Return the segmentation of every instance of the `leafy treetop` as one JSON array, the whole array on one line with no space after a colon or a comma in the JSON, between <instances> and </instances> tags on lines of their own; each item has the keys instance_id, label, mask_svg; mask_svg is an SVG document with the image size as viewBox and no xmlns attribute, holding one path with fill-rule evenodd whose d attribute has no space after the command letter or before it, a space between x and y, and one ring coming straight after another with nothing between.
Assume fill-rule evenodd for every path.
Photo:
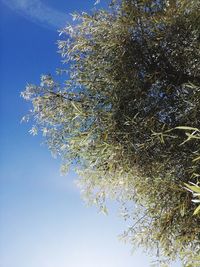
<instances>
[{"instance_id":1,"label":"leafy treetop","mask_svg":"<svg viewBox=\"0 0 200 267\"><path fill-rule=\"evenodd\" d=\"M91 14L73 14L78 23L73 26L69 25L61 30L62 40L58 41L59 51L69 72L63 85L58 84L50 75L42 75L41 85L28 85L22 94L25 99L31 101L33 105L32 115L35 123L31 133L36 133L38 126L42 130L50 150L63 158L62 170L66 171L70 164L74 166L81 177L80 184L89 201L97 203L106 212L105 202L106 196L120 200L125 206L124 217L129 219L132 225L124 234L132 243L142 245L151 250L157 249L161 261L174 259L178 256L182 258L184 266L199 266L199 260L196 256L200 254L200 216L192 216L196 204L191 201L193 195L184 188L189 181L198 185L200 151L199 143L200 133L200 0L122 0L112 2L108 10L97 10ZM66 70L58 71L65 76Z\"/></svg>"}]
</instances>

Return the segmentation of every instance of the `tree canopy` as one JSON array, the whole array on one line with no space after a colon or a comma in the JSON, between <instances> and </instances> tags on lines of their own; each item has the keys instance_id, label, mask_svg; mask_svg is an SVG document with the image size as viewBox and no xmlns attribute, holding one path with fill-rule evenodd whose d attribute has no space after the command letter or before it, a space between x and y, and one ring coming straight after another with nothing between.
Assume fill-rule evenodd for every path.
<instances>
[{"instance_id":1,"label":"tree canopy","mask_svg":"<svg viewBox=\"0 0 200 267\"><path fill-rule=\"evenodd\" d=\"M200 194L199 180L200 172L200 148L199 144L200 132L200 0L120 0L111 2L108 10L98 9L90 13L73 14L73 18L78 21L75 25L68 25L60 31L61 38L58 42L59 51L66 68L59 71L65 81L61 84L57 83L51 75L42 75L40 85L28 84L22 96L33 103L31 114L35 123L31 131L34 135L38 128L42 130L50 150L63 158L62 171L66 172L69 166L73 166L80 176L80 183L85 195L90 202L95 203L106 212L106 197L116 199L124 206L123 216L129 219L131 226L123 235L134 245L140 245L157 254L159 261L164 264L178 257L182 259L184 266L200 266L200 220L198 203Z\"/></svg>"}]
</instances>

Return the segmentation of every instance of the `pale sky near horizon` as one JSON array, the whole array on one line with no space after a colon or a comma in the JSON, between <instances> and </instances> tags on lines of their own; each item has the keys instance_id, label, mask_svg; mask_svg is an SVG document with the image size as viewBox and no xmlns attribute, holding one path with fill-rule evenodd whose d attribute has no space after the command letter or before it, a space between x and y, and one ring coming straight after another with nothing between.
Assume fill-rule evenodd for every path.
<instances>
[{"instance_id":1,"label":"pale sky near horizon","mask_svg":"<svg viewBox=\"0 0 200 267\"><path fill-rule=\"evenodd\" d=\"M0 110L1 116L0 121L1 125L0 132L0 223L0 267L150 267L151 259L139 250L132 254L130 246L119 241L118 237L126 227L122 219L118 217L116 205L111 203L109 216L105 216L98 213L96 207L87 207L81 198L79 192L74 183L77 178L75 174L70 172L68 176L59 176L59 160L53 159L46 147L42 144L42 136L33 137L27 132L32 125L20 124L21 118L27 113L29 105L20 98L20 93L25 87L26 83L38 83L40 75L46 73L55 73L55 69L60 66L60 58L57 52L56 40L59 38L56 30L71 19L69 14L75 11L86 11L93 7L94 0L62 0L58 1L50 0L0 0ZM179 263L170 265L172 267L180 267Z\"/></svg>"}]
</instances>

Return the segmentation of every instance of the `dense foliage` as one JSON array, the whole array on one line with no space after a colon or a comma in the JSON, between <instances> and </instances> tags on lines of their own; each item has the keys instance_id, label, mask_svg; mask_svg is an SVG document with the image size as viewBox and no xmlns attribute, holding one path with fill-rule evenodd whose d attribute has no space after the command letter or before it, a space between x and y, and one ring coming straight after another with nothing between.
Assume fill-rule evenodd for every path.
<instances>
[{"instance_id":1,"label":"dense foliage","mask_svg":"<svg viewBox=\"0 0 200 267\"><path fill-rule=\"evenodd\" d=\"M184 266L200 266L200 219L197 203L191 201L194 193L198 200L199 194L193 188L198 188L200 152L199 142L200 134L200 0L194 0L122 0L112 2L108 10L97 10L91 14L74 14L74 18L78 21L74 26L68 25L61 31L62 39L58 43L59 49L70 75L64 70L59 70L67 79L62 86L56 83L50 75L42 75L41 86L29 85L23 93L24 98L31 101L33 105L32 114L36 123L31 132L36 134L38 126L42 130L51 151L61 156L63 160L62 170L66 171L69 165L75 166L81 178L80 183L85 195L92 203L96 203L106 212L105 201L108 196L118 200L124 205L123 215L133 225L123 234L134 245L141 245L152 251L157 251L158 259L162 262L175 259L177 256L182 258Z\"/></svg>"}]
</instances>

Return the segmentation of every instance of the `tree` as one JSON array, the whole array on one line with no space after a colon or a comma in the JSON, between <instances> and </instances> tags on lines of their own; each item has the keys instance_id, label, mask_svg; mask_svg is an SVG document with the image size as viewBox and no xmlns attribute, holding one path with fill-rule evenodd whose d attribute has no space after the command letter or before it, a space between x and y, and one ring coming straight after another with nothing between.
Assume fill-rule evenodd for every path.
<instances>
[{"instance_id":1,"label":"tree","mask_svg":"<svg viewBox=\"0 0 200 267\"><path fill-rule=\"evenodd\" d=\"M67 79L62 86L53 80L52 75L42 75L41 85L28 85L22 95L34 105L31 114L35 122L31 133L36 133L38 127L42 130L50 150L63 158L62 170L66 171L71 164L81 177L80 183L87 199L106 211L105 203L107 196L119 200L124 207L124 217L129 219L132 225L123 235L133 244L142 245L151 251L157 251L158 258L163 263L181 257L184 266L200 266L200 218L198 210L193 214L198 205L192 201L192 192L199 196L194 187L198 188L200 152L199 142L200 134L200 20L199 12L200 1L174 0L123 0L112 1L108 10L98 10L90 14L83 13L73 15L78 22L74 27L70 25L61 30L62 40L58 41L58 47L69 74L64 70L59 71Z\"/></svg>"}]
</instances>

